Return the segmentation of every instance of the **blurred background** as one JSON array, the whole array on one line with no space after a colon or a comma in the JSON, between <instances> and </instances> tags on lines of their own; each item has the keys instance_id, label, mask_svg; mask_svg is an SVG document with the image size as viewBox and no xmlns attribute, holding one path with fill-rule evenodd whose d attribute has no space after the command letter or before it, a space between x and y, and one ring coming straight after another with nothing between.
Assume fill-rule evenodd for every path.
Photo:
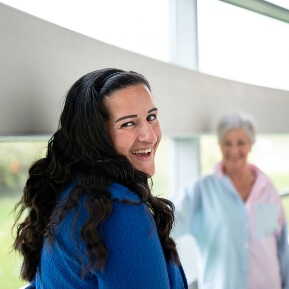
<instances>
[{"instance_id":1,"label":"blurred background","mask_svg":"<svg viewBox=\"0 0 289 289\"><path fill-rule=\"evenodd\" d=\"M179 67L184 71L195 71L199 73L240 83L270 89L274 92L283 93L289 98L289 22L289 1L258 1L271 4L267 10L255 11L254 0L251 7L240 7L242 1L234 1L237 5L230 4L231 1L207 0L196 1L184 0L104 0L49 0L8 0L0 2L0 12L8 10L38 18L61 27L100 41L155 61L156 65L163 63ZM47 142L51 135L50 130L45 130L41 133L1 133L0 139L0 287L6 289L16 289L25 284L18 278L22 260L10 250L13 240L11 232L14 217L12 210L20 198L31 163L45 154ZM171 199L183 183L200 175L209 173L220 159L220 154L213 128L196 130L189 134L178 133L172 134L165 126L163 140L159 147L156 163L156 173L153 179L153 194ZM262 110L262 100L258 100L259 106L255 107L257 128L259 124L261 128L250 156L250 162L257 165L270 177L281 194L289 222L289 200L287 196L289 192L289 129L274 127L275 123L288 123L289 115L286 120L282 114L278 117L278 111ZM184 181L181 171L176 172L176 159L184 146L183 139L193 145L190 151L193 160L192 169ZM231 104L227 102L222 103L214 100L213 94L210 99L214 106L220 107L225 111ZM260 124L263 118L270 119L271 126L267 129ZM171 120L177 122L183 116L178 113L170 115ZM13 111L8 112L21 122L21 117ZM5 19L0 17L1 29L5 28ZM6 70L13 71L16 65L12 63ZM0 45L0 53L6 40L2 38ZM7 80L1 77L0 89ZM66 93L64 87L58 96L62 96ZM2 106L2 110L7 113L7 107ZM5 58L5 54L1 53L1 57ZM2 93L1 98L7 96Z\"/></svg>"}]
</instances>

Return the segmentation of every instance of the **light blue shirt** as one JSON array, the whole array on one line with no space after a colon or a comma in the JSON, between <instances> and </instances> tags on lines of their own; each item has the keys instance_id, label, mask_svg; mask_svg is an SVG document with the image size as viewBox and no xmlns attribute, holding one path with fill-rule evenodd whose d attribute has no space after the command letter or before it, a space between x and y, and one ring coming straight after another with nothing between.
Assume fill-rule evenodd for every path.
<instances>
[{"instance_id":1,"label":"light blue shirt","mask_svg":"<svg viewBox=\"0 0 289 289\"><path fill-rule=\"evenodd\" d=\"M198 278L199 288L206 289L274 289L289 288L289 254L286 229L285 216L279 196L271 182L263 173L254 166L250 165L256 174L256 180L249 197L246 202L242 200L228 177L222 173L221 164L219 164L215 173L201 178L182 192L174 201L176 209L176 222L173 234L175 238L189 233L195 237L198 247Z\"/></svg>"}]
</instances>

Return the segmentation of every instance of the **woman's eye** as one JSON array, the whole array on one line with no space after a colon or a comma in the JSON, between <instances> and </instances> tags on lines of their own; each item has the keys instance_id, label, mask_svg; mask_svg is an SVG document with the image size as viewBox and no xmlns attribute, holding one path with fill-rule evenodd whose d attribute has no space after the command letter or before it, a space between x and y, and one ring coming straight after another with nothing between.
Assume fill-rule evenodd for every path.
<instances>
[{"instance_id":1,"label":"woman's eye","mask_svg":"<svg viewBox=\"0 0 289 289\"><path fill-rule=\"evenodd\" d=\"M134 125L134 123L132 122L127 122L123 124L122 123L121 127L129 127Z\"/></svg>"},{"instance_id":2,"label":"woman's eye","mask_svg":"<svg viewBox=\"0 0 289 289\"><path fill-rule=\"evenodd\" d=\"M152 121L158 118L157 117L155 114L150 114L152 115L148 115L147 120L148 121Z\"/></svg>"}]
</instances>

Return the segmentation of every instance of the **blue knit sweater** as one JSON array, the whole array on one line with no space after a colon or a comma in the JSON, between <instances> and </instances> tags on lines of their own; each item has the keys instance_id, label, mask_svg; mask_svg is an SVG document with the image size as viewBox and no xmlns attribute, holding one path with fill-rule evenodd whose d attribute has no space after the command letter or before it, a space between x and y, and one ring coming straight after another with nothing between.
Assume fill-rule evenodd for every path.
<instances>
[{"instance_id":1,"label":"blue knit sweater","mask_svg":"<svg viewBox=\"0 0 289 289\"><path fill-rule=\"evenodd\" d=\"M75 230L72 230L75 213L74 209L70 210L68 214L56 228L56 237L50 246L45 239L35 280L29 288L57 289L82 288L89 289L93 288L106 289L183 289L188 287L182 267L177 266L171 261L166 263L158 235L155 222L149 217L151 213L144 204L127 204L119 202L118 199L133 201L139 201L139 197L120 184L114 184L109 188L113 202L113 209L112 213L99 229L100 234L109 254L106 263L104 272L97 270L89 270L85 277L81 277L83 262L87 264L88 260L85 254L85 244L81 238L79 233L88 216L84 203L85 197L80 200L76 209L78 213ZM62 199L69 194L73 186L69 186L62 194Z\"/></svg>"}]
</instances>

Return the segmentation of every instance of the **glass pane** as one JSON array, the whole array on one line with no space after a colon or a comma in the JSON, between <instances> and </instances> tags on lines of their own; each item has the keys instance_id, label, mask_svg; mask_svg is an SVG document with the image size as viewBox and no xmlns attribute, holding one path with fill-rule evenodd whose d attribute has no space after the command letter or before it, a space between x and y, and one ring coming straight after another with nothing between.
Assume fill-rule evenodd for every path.
<instances>
[{"instance_id":1,"label":"glass pane","mask_svg":"<svg viewBox=\"0 0 289 289\"><path fill-rule=\"evenodd\" d=\"M159 146L155 159L155 174L152 179L153 179L153 194L160 197L165 198L169 198L169 178L171 162L170 150L171 148L171 141L169 138L165 138L163 137L159 145Z\"/></svg>"},{"instance_id":2,"label":"glass pane","mask_svg":"<svg viewBox=\"0 0 289 289\"><path fill-rule=\"evenodd\" d=\"M289 189L289 135L259 135L255 144L253 147L251 156L250 160L255 164L269 176L279 191L282 192L287 189Z\"/></svg>"},{"instance_id":3,"label":"glass pane","mask_svg":"<svg viewBox=\"0 0 289 289\"><path fill-rule=\"evenodd\" d=\"M289 47L289 24L224 2L213 0L203 0L198 2L198 22L199 68L202 72L247 83L276 88L281 89L289 90L289 84L288 80L289 70L289 59L288 55Z\"/></svg>"},{"instance_id":4,"label":"glass pane","mask_svg":"<svg viewBox=\"0 0 289 289\"><path fill-rule=\"evenodd\" d=\"M272 0L268 1L270 0L264 0L267 2L274 4L278 6L289 10L289 1L287 0L288 1L280 0Z\"/></svg>"},{"instance_id":5,"label":"glass pane","mask_svg":"<svg viewBox=\"0 0 289 289\"><path fill-rule=\"evenodd\" d=\"M14 222L14 215L12 211L15 205L19 200L25 183L27 178L28 170L32 162L42 156L47 145L47 141L14 141L4 142L0 140L0 249L0 280L1 288L10 289L14 289L24 285L26 282L21 281L19 277L21 265L21 259L18 254L11 251L13 240L11 229Z\"/></svg>"},{"instance_id":6,"label":"glass pane","mask_svg":"<svg viewBox=\"0 0 289 289\"><path fill-rule=\"evenodd\" d=\"M3 3L61 26L107 43L151 57L164 61L169 61L169 7L168 0L145 0L141 1L129 0L124 0L120 1L116 0L83 0L79 1L63 0L40 1L38 0L2 0Z\"/></svg>"}]
</instances>

